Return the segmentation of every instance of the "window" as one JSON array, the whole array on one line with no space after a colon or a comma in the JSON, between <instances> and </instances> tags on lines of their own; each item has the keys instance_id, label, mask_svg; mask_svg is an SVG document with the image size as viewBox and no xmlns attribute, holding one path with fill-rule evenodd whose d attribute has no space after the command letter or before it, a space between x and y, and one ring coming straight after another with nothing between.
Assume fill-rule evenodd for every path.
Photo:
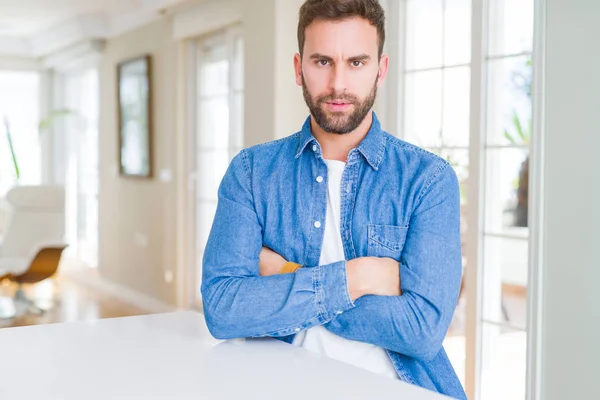
<instances>
[{"instance_id":1,"label":"window","mask_svg":"<svg viewBox=\"0 0 600 400\"><path fill-rule=\"evenodd\" d=\"M8 190L17 183L24 184L39 184L41 180L41 158L40 139L38 129L38 125L40 121L39 103L40 78L38 72L0 71L0 197L5 195ZM6 129L5 120L10 130L10 139L18 167L19 177L17 174Z\"/></svg>"},{"instance_id":2,"label":"window","mask_svg":"<svg viewBox=\"0 0 600 400\"><path fill-rule=\"evenodd\" d=\"M469 173L470 131L471 29L471 0L407 0L405 4L405 30L404 103L404 139L445 158L455 169L460 183L461 205L461 220L463 236L463 255L465 254L467 221L467 188ZM445 345L446 349L463 384L465 380L465 356L464 297L463 295Z\"/></svg>"},{"instance_id":3,"label":"window","mask_svg":"<svg viewBox=\"0 0 600 400\"><path fill-rule=\"evenodd\" d=\"M455 169L460 182L464 264L465 271L473 267L482 275L481 286L471 293L463 294L445 343L445 347L460 378L471 396L478 392L481 399L524 399L526 368L526 302L529 250L528 215L528 188L529 146L531 138L531 84L533 32L533 0L403 0L400 14L404 23L403 64L403 138L448 160ZM478 332L481 336L480 348L468 355L478 362L467 359L467 337L473 342ZM480 298L479 313L467 315L465 300L476 302ZM481 217L468 212L471 199L480 199ZM468 234L469 224L484 228L475 236ZM480 370L475 372L465 369L468 363L480 366ZM471 93L482 93L481 98L471 98ZM469 179L470 175L482 177L478 181ZM472 32L471 27L483 27ZM468 258L473 254L482 256Z\"/></svg>"},{"instance_id":4,"label":"window","mask_svg":"<svg viewBox=\"0 0 600 400\"><path fill-rule=\"evenodd\" d=\"M526 317L527 311L526 300L529 254L528 208L529 176L529 154L532 126L531 84L533 33L533 0L489 0L487 20L488 43L484 48L482 69L487 77L484 87L486 125L480 136L483 146L481 161L484 183L482 188L483 236L480 244L483 253L482 278L481 361L481 399L525 399L526 383L526 348L527 334Z\"/></svg>"},{"instance_id":5,"label":"window","mask_svg":"<svg viewBox=\"0 0 600 400\"><path fill-rule=\"evenodd\" d=\"M99 154L98 132L99 120L99 94L98 71L94 67L85 70L68 72L63 75L61 80L64 90L64 108L75 113L64 119L65 135L61 135L66 147L66 175L65 179L67 196L66 213L67 222L66 231L71 251L75 251L79 260L89 267L96 267L98 262L98 206L99 172L98 158Z\"/></svg>"},{"instance_id":6,"label":"window","mask_svg":"<svg viewBox=\"0 0 600 400\"><path fill-rule=\"evenodd\" d=\"M194 280L197 288L200 286L202 259L204 250L216 211L218 187L232 159L243 147L244 95L243 68L243 39L240 31L234 27L223 32L200 39L195 43L196 53L196 78L197 88L196 92L195 165L195 208L196 220ZM197 304L199 303L200 291L194 290Z\"/></svg>"}]
</instances>

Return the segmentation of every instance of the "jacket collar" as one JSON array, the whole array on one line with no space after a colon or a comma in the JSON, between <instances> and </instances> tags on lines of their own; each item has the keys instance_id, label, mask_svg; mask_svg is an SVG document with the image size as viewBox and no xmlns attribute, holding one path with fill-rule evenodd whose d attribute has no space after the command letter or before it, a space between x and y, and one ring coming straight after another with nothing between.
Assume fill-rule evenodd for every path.
<instances>
[{"instance_id":1,"label":"jacket collar","mask_svg":"<svg viewBox=\"0 0 600 400\"><path fill-rule=\"evenodd\" d=\"M372 112L373 120L368 133L356 149L364 157L367 162L374 170L378 170L383 157L387 140L385 133L382 131L380 123L374 111ZM305 150L309 145L313 145L314 150L320 152L320 145L311 133L311 117L309 116L303 125L302 129L299 133L299 138L297 152L295 157L298 158ZM349 155L349 161L354 152L352 150Z\"/></svg>"}]
</instances>

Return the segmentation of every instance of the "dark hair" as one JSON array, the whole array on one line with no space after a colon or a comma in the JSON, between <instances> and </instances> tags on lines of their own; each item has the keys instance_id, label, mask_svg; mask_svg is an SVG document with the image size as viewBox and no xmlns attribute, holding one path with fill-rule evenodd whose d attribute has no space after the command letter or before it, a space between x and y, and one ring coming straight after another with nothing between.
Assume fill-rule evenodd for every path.
<instances>
[{"instance_id":1,"label":"dark hair","mask_svg":"<svg viewBox=\"0 0 600 400\"><path fill-rule=\"evenodd\" d=\"M381 57L385 40L385 13L378 0L306 0L300 9L299 15L298 34L299 53L302 57L305 40L305 32L308 26L317 20L332 21L340 21L348 18L359 17L368 20L371 25L377 27L379 57Z\"/></svg>"}]
</instances>

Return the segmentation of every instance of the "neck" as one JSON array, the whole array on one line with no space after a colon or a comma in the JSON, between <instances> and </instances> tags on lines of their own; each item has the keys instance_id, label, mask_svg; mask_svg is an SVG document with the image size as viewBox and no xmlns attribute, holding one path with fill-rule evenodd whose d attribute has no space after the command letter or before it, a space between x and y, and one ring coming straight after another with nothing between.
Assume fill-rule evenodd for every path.
<instances>
[{"instance_id":1,"label":"neck","mask_svg":"<svg viewBox=\"0 0 600 400\"><path fill-rule=\"evenodd\" d=\"M353 131L346 134L339 134L326 132L316 123L315 119L311 115L311 130L313 135L321 146L324 159L335 160L346 162L350 151L358 146L367 135L371 127L373 120L372 114L370 111L359 126Z\"/></svg>"}]
</instances>

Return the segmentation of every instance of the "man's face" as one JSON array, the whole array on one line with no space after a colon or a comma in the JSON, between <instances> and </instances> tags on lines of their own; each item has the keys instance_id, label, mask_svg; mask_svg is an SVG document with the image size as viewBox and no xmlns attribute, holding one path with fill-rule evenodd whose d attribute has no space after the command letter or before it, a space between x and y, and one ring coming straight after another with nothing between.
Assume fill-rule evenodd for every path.
<instances>
[{"instance_id":1,"label":"man's face","mask_svg":"<svg viewBox=\"0 0 600 400\"><path fill-rule=\"evenodd\" d=\"M295 61L297 83L303 87L304 98L317 124L325 131L330 133L345 134L355 130L372 109L376 96L377 89L382 82L387 71L388 61L386 55L379 61L377 29L366 20L359 18L353 18L338 22L324 21L316 21L307 28L304 50L302 60L297 54Z\"/></svg>"}]
</instances>

